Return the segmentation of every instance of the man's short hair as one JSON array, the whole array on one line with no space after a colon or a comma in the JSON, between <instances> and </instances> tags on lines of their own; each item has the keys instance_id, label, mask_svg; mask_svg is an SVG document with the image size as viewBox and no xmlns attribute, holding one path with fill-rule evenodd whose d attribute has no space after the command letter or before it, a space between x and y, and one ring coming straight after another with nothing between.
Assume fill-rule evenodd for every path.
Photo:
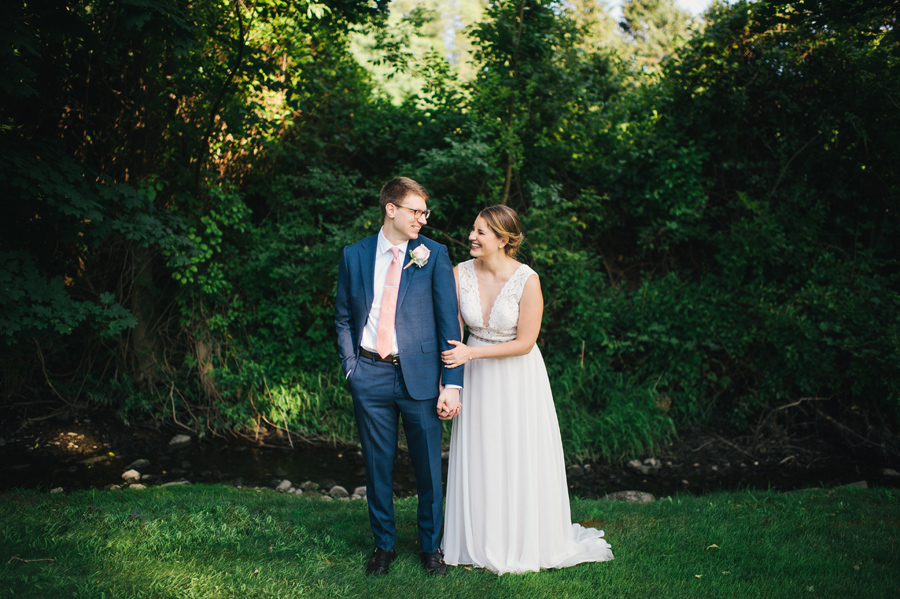
<instances>
[{"instance_id":1,"label":"man's short hair","mask_svg":"<svg viewBox=\"0 0 900 599\"><path fill-rule=\"evenodd\" d=\"M404 199L410 193L420 196L427 201L430 196L424 187L415 181L407 177L397 177L384 184L380 193L380 202L382 217L386 217L386 204L391 203L397 206L401 206Z\"/></svg>"}]
</instances>

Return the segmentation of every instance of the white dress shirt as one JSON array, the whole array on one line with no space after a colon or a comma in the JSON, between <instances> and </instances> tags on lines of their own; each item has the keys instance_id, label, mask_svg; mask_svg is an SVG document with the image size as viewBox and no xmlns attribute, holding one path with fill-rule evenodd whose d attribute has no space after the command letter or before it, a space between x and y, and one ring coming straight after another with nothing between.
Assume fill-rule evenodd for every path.
<instances>
[{"instance_id":1,"label":"white dress shirt","mask_svg":"<svg viewBox=\"0 0 900 599\"><path fill-rule=\"evenodd\" d=\"M379 231L376 252L374 275L373 301L366 324L362 332L361 347L373 353L377 353L376 348L377 333L382 301L382 297L388 269L393 258L391 247L399 248L399 257L402 269L408 245L408 241L398 245L394 246L385 238L383 229ZM392 343L392 354L397 355L398 349L396 331L394 331Z\"/></svg>"}]
</instances>

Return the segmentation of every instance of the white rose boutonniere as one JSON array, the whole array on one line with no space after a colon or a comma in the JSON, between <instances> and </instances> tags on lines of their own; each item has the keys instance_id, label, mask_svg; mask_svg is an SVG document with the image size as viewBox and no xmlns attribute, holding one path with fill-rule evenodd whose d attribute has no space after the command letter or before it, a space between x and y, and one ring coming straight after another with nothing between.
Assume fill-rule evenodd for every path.
<instances>
[{"instance_id":1,"label":"white rose boutonniere","mask_svg":"<svg viewBox=\"0 0 900 599\"><path fill-rule=\"evenodd\" d=\"M430 254L430 250L423 244L422 244L409 252L410 256L410 261L404 266L404 270L414 264L420 268L427 264Z\"/></svg>"}]
</instances>

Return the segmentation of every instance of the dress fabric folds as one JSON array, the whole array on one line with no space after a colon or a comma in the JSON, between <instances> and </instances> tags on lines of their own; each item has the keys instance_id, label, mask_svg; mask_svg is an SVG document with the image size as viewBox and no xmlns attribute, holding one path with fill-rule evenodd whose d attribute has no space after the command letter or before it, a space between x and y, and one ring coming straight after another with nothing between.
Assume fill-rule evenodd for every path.
<instances>
[{"instance_id":1,"label":"dress fabric folds","mask_svg":"<svg viewBox=\"0 0 900 599\"><path fill-rule=\"evenodd\" d=\"M540 350L535 345L528 355L470 361L466 364L461 413L453 422L449 462L443 550L448 565L470 564L499 573L519 573L613 559L610 546L603 537L603 531L571 523L571 518L562 445L550 385ZM466 343L473 347L515 339L519 300L526 281L535 271L522 264L503 289L491 309L485 326L473 260L459 266L460 309L471 334Z\"/></svg>"}]
</instances>

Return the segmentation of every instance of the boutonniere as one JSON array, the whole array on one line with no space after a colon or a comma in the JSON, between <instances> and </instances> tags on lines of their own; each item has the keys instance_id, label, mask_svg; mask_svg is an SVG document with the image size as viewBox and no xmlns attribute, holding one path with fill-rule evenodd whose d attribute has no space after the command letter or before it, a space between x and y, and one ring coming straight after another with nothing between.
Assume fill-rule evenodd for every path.
<instances>
[{"instance_id":1,"label":"boutonniere","mask_svg":"<svg viewBox=\"0 0 900 599\"><path fill-rule=\"evenodd\" d=\"M430 255L430 251L423 243L409 252L410 256L410 261L404 266L404 270L413 264L420 268L427 264Z\"/></svg>"}]
</instances>

